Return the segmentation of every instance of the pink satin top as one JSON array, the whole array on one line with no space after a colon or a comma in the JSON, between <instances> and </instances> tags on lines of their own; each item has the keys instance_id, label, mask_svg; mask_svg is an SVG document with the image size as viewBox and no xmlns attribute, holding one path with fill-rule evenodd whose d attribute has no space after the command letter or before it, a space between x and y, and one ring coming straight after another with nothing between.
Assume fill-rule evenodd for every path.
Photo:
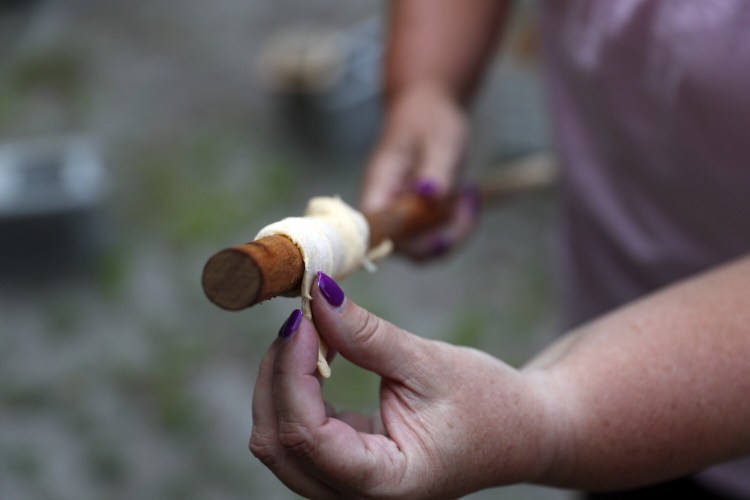
<instances>
[{"instance_id":1,"label":"pink satin top","mask_svg":"<svg viewBox=\"0 0 750 500\"><path fill-rule=\"evenodd\" d=\"M563 282L568 327L577 324L660 287L743 254L750 253L750 0L549 0L542 3L546 72L557 149L565 168ZM702 475L705 480L745 498L750 498L750 460L743 466L715 468Z\"/></svg>"}]
</instances>

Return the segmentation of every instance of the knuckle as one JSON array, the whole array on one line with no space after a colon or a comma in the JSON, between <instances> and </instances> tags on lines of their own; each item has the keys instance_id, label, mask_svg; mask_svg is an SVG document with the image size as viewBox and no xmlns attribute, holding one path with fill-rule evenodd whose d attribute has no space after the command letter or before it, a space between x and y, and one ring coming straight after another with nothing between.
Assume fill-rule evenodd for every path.
<instances>
[{"instance_id":1,"label":"knuckle","mask_svg":"<svg viewBox=\"0 0 750 500\"><path fill-rule=\"evenodd\" d=\"M312 454L315 448L314 438L311 434L302 424L295 422L282 420L279 424L278 435L279 441L284 448L295 455L303 458L308 457Z\"/></svg>"},{"instance_id":2,"label":"knuckle","mask_svg":"<svg viewBox=\"0 0 750 500\"><path fill-rule=\"evenodd\" d=\"M353 326L353 330L351 336L351 341L357 345L364 349L368 349L376 340L378 332L383 325L382 321L379 317L364 311L357 319Z\"/></svg>"},{"instance_id":3,"label":"knuckle","mask_svg":"<svg viewBox=\"0 0 750 500\"><path fill-rule=\"evenodd\" d=\"M276 449L274 436L270 435L261 429L254 426L249 441L249 449L251 453L265 465L272 470L277 465L278 461L278 450Z\"/></svg>"}]
</instances>

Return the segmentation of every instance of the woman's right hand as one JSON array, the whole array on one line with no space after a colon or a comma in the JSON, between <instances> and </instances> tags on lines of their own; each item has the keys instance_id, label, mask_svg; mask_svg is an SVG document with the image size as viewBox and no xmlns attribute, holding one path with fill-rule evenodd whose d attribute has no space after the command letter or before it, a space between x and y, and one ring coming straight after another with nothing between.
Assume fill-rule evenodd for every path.
<instances>
[{"instance_id":1,"label":"woman's right hand","mask_svg":"<svg viewBox=\"0 0 750 500\"><path fill-rule=\"evenodd\" d=\"M314 324L296 310L280 330L278 340L271 345L261 364L253 396L253 428L249 449L289 488L308 498L388 498L392 499L455 498L488 486L538 480L557 470L558 453L569 434L565 413L557 410L560 392L540 373L523 373L480 351L421 338L375 316L348 299L334 280L320 273L311 291ZM370 415L349 411L339 412L323 401L321 383L316 370L319 334L332 349L353 363L380 376L379 410Z\"/></svg>"},{"instance_id":2,"label":"woman's right hand","mask_svg":"<svg viewBox=\"0 0 750 500\"><path fill-rule=\"evenodd\" d=\"M426 197L441 198L460 191L451 219L440 227L397 244L397 249L415 259L420 260L441 254L465 239L475 224L479 209L479 197L475 188L457 189L457 180L462 170L467 138L467 120L464 109L449 92L435 85L411 85L389 99L386 121L380 137L366 169L359 207L366 212L374 212L386 209L391 202L400 195L410 192Z\"/></svg>"}]
</instances>

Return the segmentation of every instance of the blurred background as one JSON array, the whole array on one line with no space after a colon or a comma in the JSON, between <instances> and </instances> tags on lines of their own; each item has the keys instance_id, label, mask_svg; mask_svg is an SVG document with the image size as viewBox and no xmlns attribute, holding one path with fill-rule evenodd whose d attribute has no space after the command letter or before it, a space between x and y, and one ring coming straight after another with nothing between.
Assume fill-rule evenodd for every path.
<instances>
[{"instance_id":1,"label":"blurred background","mask_svg":"<svg viewBox=\"0 0 750 500\"><path fill-rule=\"evenodd\" d=\"M247 450L252 389L259 360L297 300L280 298L243 312L227 313L207 302L200 288L201 267L214 251L250 239L263 225L301 212L310 196L336 194L353 203L360 172L381 120L379 88L384 3L368 1L129 0L0 0L0 499L296 499ZM555 337L555 296L550 257L555 235L554 189L486 210L475 237L457 253L419 266L395 257L383 262L376 274L359 273L343 282L347 295L376 313L420 335L484 349L518 366ZM470 176L481 176L499 169L508 158L547 149L548 141L537 57L534 4L521 1L472 113L473 136L468 161ZM375 409L378 380L338 359L325 394L338 408ZM470 499L561 499L564 493L530 485L480 492Z\"/></svg>"}]
</instances>

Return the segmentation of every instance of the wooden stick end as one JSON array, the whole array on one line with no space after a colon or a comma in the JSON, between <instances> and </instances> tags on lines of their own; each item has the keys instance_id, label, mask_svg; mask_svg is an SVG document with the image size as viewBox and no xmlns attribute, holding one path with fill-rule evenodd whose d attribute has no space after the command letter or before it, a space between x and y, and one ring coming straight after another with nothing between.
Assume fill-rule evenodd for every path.
<instances>
[{"instance_id":1,"label":"wooden stick end","mask_svg":"<svg viewBox=\"0 0 750 500\"><path fill-rule=\"evenodd\" d=\"M202 286L205 294L210 301L223 309L235 311L247 308L257 303L259 294L262 288L263 282L262 272L253 260L248 258L247 254L234 248L230 248L218 252L211 257L204 266L202 278Z\"/></svg>"}]
</instances>

